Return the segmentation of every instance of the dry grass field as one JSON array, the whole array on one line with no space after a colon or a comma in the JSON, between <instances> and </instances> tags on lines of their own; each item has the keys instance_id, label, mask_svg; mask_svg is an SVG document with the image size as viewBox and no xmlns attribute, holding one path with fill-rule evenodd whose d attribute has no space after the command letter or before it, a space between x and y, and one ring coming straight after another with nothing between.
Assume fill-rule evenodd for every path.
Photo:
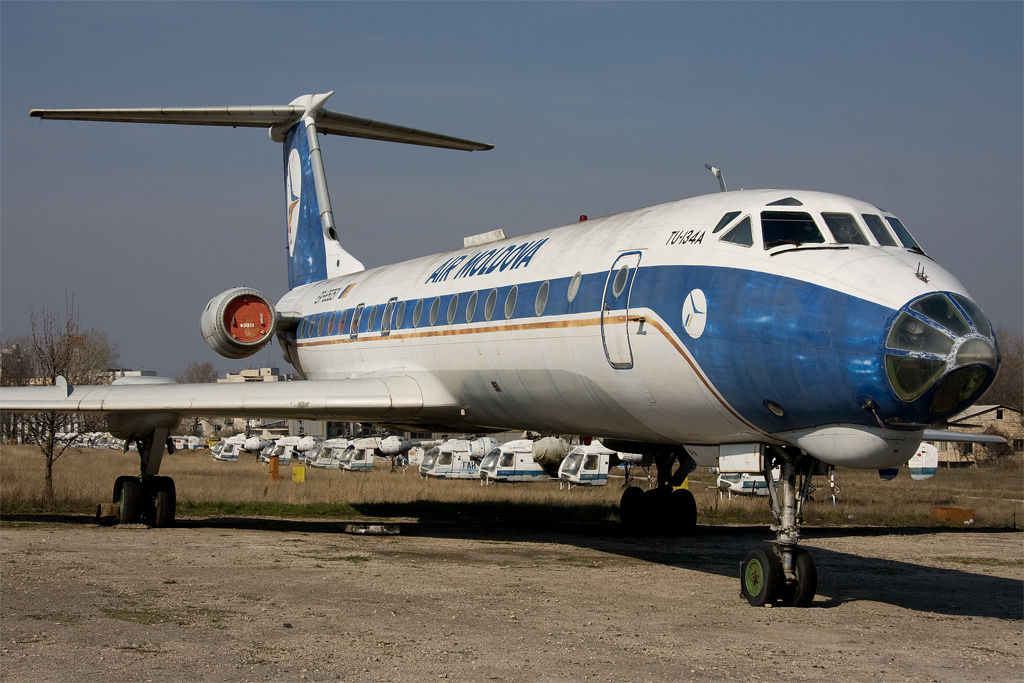
<instances>
[{"instance_id":1,"label":"dry grass field","mask_svg":"<svg viewBox=\"0 0 1024 683\"><path fill-rule=\"evenodd\" d=\"M615 520L623 479L614 477L607 486L560 490L556 482L481 486L477 480L425 480L412 468L394 473L382 460L371 474L306 468L306 482L291 481L289 468L282 468L283 481L270 481L267 466L246 455L235 463L214 461L204 449L165 456L160 473L174 477L178 494L179 514L203 516L233 514L333 518L454 516L477 514L501 516L513 513L526 519ZM829 503L827 480L816 478L816 500L805 505L805 522L812 525L950 526L930 516L933 506L973 509L972 526L1016 529L1024 525L1024 460L1019 455L993 466L941 471L926 481L913 481L905 469L893 482L882 482L874 471L839 470L837 482L841 489L837 506ZM93 513L98 503L109 501L115 477L138 472L138 454L107 450L70 449L57 461L54 471L58 512ZM34 446L0 446L0 513L11 514L42 510L43 460ZM703 467L691 474L690 487L696 498L701 524L764 524L770 519L765 498L722 498L714 487L715 477Z\"/></svg>"}]
</instances>

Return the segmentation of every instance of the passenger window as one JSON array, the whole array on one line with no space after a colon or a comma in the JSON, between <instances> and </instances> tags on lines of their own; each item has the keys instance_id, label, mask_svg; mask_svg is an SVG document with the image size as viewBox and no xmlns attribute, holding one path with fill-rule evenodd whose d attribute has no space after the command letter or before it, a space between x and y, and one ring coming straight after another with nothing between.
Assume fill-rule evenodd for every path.
<instances>
[{"instance_id":1,"label":"passenger window","mask_svg":"<svg viewBox=\"0 0 1024 683\"><path fill-rule=\"evenodd\" d=\"M903 246L908 249L915 249L921 252L921 248L911 235L907 229L898 218L886 216L886 220L893 229Z\"/></svg>"},{"instance_id":2,"label":"passenger window","mask_svg":"<svg viewBox=\"0 0 1024 683\"><path fill-rule=\"evenodd\" d=\"M329 315L327 324L326 326L327 334L329 337L332 333L334 322L335 316L335 312L331 312Z\"/></svg>"},{"instance_id":3,"label":"passenger window","mask_svg":"<svg viewBox=\"0 0 1024 683\"><path fill-rule=\"evenodd\" d=\"M854 218L851 214L839 213L822 213L823 218L838 244L850 244L865 245L869 244L868 240L856 223Z\"/></svg>"},{"instance_id":4,"label":"passenger window","mask_svg":"<svg viewBox=\"0 0 1024 683\"><path fill-rule=\"evenodd\" d=\"M549 282L545 280L541 285L536 296L535 303L535 314L538 316L542 316L545 310L549 292Z\"/></svg>"},{"instance_id":5,"label":"passenger window","mask_svg":"<svg viewBox=\"0 0 1024 683\"><path fill-rule=\"evenodd\" d=\"M321 314L318 319L317 330L317 337L322 336L325 320L325 314Z\"/></svg>"},{"instance_id":6,"label":"passenger window","mask_svg":"<svg viewBox=\"0 0 1024 683\"><path fill-rule=\"evenodd\" d=\"M507 319L512 317L514 313L517 299L518 287L515 284L509 291L507 295L504 307L505 316Z\"/></svg>"},{"instance_id":7,"label":"passenger window","mask_svg":"<svg viewBox=\"0 0 1024 683\"><path fill-rule=\"evenodd\" d=\"M897 246L897 243L879 216L871 214L862 214L862 217L877 242L882 246Z\"/></svg>"},{"instance_id":8,"label":"passenger window","mask_svg":"<svg viewBox=\"0 0 1024 683\"><path fill-rule=\"evenodd\" d=\"M582 276L580 272L577 272L572 278L567 289L567 302L572 303L578 294Z\"/></svg>"},{"instance_id":9,"label":"passenger window","mask_svg":"<svg viewBox=\"0 0 1024 683\"><path fill-rule=\"evenodd\" d=\"M761 213L762 235L765 250L788 244L796 246L809 243L824 243L825 239L809 214L802 212L774 212L766 211Z\"/></svg>"},{"instance_id":10,"label":"passenger window","mask_svg":"<svg viewBox=\"0 0 1024 683\"><path fill-rule=\"evenodd\" d=\"M372 306L367 309L368 311L366 330L368 332L372 331L374 326L375 320L376 306Z\"/></svg>"},{"instance_id":11,"label":"passenger window","mask_svg":"<svg viewBox=\"0 0 1024 683\"><path fill-rule=\"evenodd\" d=\"M477 305L478 297L478 291L473 291L468 299L465 314L467 324L468 323L473 321Z\"/></svg>"},{"instance_id":12,"label":"passenger window","mask_svg":"<svg viewBox=\"0 0 1024 683\"><path fill-rule=\"evenodd\" d=\"M748 247L752 246L753 242L752 235L751 221L750 216L746 217L738 224L721 237L721 241L733 243Z\"/></svg>"},{"instance_id":13,"label":"passenger window","mask_svg":"<svg viewBox=\"0 0 1024 683\"><path fill-rule=\"evenodd\" d=\"M343 334L346 320L346 315L347 311L343 310L340 314L338 321L337 332L339 335Z\"/></svg>"},{"instance_id":14,"label":"passenger window","mask_svg":"<svg viewBox=\"0 0 1024 683\"><path fill-rule=\"evenodd\" d=\"M440 297L435 297L431 305L429 316L429 324L433 326L436 322L439 311L440 303Z\"/></svg>"},{"instance_id":15,"label":"passenger window","mask_svg":"<svg viewBox=\"0 0 1024 683\"><path fill-rule=\"evenodd\" d=\"M382 315L381 326L382 335L390 332L391 328L391 319L395 304L395 300L391 300L386 304Z\"/></svg>"},{"instance_id":16,"label":"passenger window","mask_svg":"<svg viewBox=\"0 0 1024 683\"><path fill-rule=\"evenodd\" d=\"M404 317L406 305L406 301L403 301L398 304L394 320L393 327L395 329L401 328L404 322Z\"/></svg>"},{"instance_id":17,"label":"passenger window","mask_svg":"<svg viewBox=\"0 0 1024 683\"><path fill-rule=\"evenodd\" d=\"M412 316L412 324L414 328L419 326L421 315L422 314L423 300L421 299L416 302Z\"/></svg>"},{"instance_id":18,"label":"passenger window","mask_svg":"<svg viewBox=\"0 0 1024 683\"><path fill-rule=\"evenodd\" d=\"M491 289L485 302L484 313L485 320L491 321L496 304L497 293L496 289Z\"/></svg>"},{"instance_id":19,"label":"passenger window","mask_svg":"<svg viewBox=\"0 0 1024 683\"><path fill-rule=\"evenodd\" d=\"M735 219L741 212L739 211L732 211L725 214L720 220L712 232L715 234L719 232Z\"/></svg>"},{"instance_id":20,"label":"passenger window","mask_svg":"<svg viewBox=\"0 0 1024 683\"><path fill-rule=\"evenodd\" d=\"M353 313L350 329L350 335L353 339L358 335L360 319L364 305L360 303L356 308Z\"/></svg>"},{"instance_id":21,"label":"passenger window","mask_svg":"<svg viewBox=\"0 0 1024 683\"><path fill-rule=\"evenodd\" d=\"M446 316L448 324L452 324L455 318L457 313L458 303L458 295L454 294L450 300L449 303Z\"/></svg>"}]
</instances>

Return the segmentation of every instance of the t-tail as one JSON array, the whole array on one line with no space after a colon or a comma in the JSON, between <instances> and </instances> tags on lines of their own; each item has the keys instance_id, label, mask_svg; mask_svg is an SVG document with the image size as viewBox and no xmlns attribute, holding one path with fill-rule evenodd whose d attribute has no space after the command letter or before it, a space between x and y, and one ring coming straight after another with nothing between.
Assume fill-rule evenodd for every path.
<instances>
[{"instance_id":1,"label":"t-tail","mask_svg":"<svg viewBox=\"0 0 1024 683\"><path fill-rule=\"evenodd\" d=\"M272 140L283 144L288 262L288 283L290 289L329 278L363 270L362 263L343 248L332 208L319 146L319 133L467 151L490 150L491 145L386 123L374 121L324 109L323 105L332 92L300 96L287 105L180 108L106 109L42 109L29 112L32 117L54 119L268 128Z\"/></svg>"}]
</instances>

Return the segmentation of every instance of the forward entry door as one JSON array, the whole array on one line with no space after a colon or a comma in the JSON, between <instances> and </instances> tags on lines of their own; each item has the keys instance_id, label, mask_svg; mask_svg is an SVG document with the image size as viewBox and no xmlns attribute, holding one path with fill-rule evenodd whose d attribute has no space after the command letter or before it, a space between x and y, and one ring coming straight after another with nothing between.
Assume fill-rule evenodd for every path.
<instances>
[{"instance_id":1,"label":"forward entry door","mask_svg":"<svg viewBox=\"0 0 1024 683\"><path fill-rule=\"evenodd\" d=\"M606 358L612 367L618 369L627 369L633 367L633 357L630 343L629 322L629 298L641 259L641 251L621 253L613 263L607 275L602 301L601 320L601 330Z\"/></svg>"}]
</instances>

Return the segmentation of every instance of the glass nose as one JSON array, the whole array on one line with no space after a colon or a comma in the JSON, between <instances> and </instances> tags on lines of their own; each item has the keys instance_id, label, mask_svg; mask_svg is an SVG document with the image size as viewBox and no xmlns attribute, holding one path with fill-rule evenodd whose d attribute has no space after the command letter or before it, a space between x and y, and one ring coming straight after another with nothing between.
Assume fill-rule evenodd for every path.
<instances>
[{"instance_id":1,"label":"glass nose","mask_svg":"<svg viewBox=\"0 0 1024 683\"><path fill-rule=\"evenodd\" d=\"M981 308L967 297L957 294L936 292L914 299L901 309L886 337L885 365L890 384L898 397L908 403L921 402L928 413L939 419L964 409L980 396L994 378L1000 360L991 325Z\"/></svg>"}]
</instances>

